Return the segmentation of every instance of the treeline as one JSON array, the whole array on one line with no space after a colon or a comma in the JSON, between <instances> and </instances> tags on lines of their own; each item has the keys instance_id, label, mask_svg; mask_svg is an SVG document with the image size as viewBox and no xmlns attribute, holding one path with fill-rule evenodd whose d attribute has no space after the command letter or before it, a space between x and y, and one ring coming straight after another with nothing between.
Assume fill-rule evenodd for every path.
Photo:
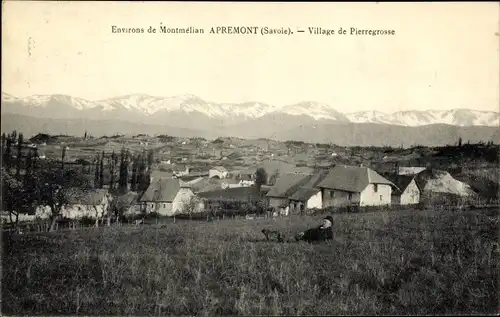
<instances>
[{"instance_id":1,"label":"treeline","mask_svg":"<svg viewBox=\"0 0 500 317\"><path fill-rule=\"evenodd\" d=\"M64 163L65 149L62 153L63 160L54 164L48 161L39 159L37 147L26 146L22 133L13 132L7 135L2 134L1 140L2 144L2 211L8 211L11 223L14 218L17 225L19 213L28 213L36 210L36 206L47 206L50 210L50 218L52 219L51 230L53 230L56 220L59 216L63 206L69 203L71 199L77 195L77 190L84 190L91 187L87 179L73 170L65 169Z\"/></svg>"},{"instance_id":2,"label":"treeline","mask_svg":"<svg viewBox=\"0 0 500 317\"><path fill-rule=\"evenodd\" d=\"M45 207L50 209L51 229L52 231L57 220L61 217L62 208L72 202L75 198L85 196L91 189L106 187L105 175L109 175L109 191L119 194L123 194L130 190L140 192L145 191L149 185L153 161L153 151L145 152L133 155L124 147L118 155L114 152L107 155L103 152L96 156L92 164L81 160L82 169L80 169L66 163L66 147L62 148L60 159L39 159L38 148L26 145L22 133L13 132L7 135L2 134L2 211L8 211L11 222L18 223L18 217L20 213L34 213L37 207Z\"/></svg>"},{"instance_id":3,"label":"treeline","mask_svg":"<svg viewBox=\"0 0 500 317\"><path fill-rule=\"evenodd\" d=\"M30 147L25 145L23 133L18 134L17 131L14 131L10 134L2 133L1 137L2 153L2 167L5 167L10 174L11 169L15 169L15 175L19 177L24 166L27 172L31 172L34 162L38 157L38 149L35 147Z\"/></svg>"}]
</instances>

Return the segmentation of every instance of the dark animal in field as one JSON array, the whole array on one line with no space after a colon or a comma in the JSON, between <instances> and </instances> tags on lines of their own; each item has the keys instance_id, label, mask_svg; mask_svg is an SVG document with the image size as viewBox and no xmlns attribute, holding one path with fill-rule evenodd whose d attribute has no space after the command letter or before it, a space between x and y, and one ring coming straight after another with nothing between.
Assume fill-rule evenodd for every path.
<instances>
[{"instance_id":1,"label":"dark animal in field","mask_svg":"<svg viewBox=\"0 0 500 317\"><path fill-rule=\"evenodd\" d=\"M278 241L279 242L284 242L285 237L279 231L266 229L262 229L262 231L261 231L265 236L267 241L274 240Z\"/></svg>"},{"instance_id":2,"label":"dark animal in field","mask_svg":"<svg viewBox=\"0 0 500 317\"><path fill-rule=\"evenodd\" d=\"M317 228L312 228L302 232L300 232L295 235L295 239L297 242L303 240L301 241L312 242L326 242L324 241L329 240L333 239L332 231L331 228L324 229L320 229L319 227Z\"/></svg>"}]
</instances>

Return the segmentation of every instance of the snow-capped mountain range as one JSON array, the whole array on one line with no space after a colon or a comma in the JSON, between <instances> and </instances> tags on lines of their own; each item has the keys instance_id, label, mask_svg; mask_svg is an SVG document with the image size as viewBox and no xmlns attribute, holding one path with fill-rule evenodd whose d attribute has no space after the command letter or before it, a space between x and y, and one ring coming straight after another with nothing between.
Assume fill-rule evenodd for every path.
<instances>
[{"instance_id":1,"label":"snow-capped mountain range","mask_svg":"<svg viewBox=\"0 0 500 317\"><path fill-rule=\"evenodd\" d=\"M95 101L64 95L36 95L20 98L2 92L2 112L46 118L82 118L98 120L103 119L118 119L136 122L160 124L173 124L179 126L203 124L231 125L271 116L274 118L285 115L306 118L310 121L331 121L349 123L372 123L414 127L432 124L445 124L464 127L471 126L483 126L498 127L500 123L500 116L498 112L463 109L415 111L401 111L393 113L385 113L378 111L368 111L349 113L342 113L338 111L331 105L310 101L279 107L255 101L240 103L219 103L206 101L194 95L182 95L170 97L156 97L143 94L136 94Z\"/></svg>"}]
</instances>

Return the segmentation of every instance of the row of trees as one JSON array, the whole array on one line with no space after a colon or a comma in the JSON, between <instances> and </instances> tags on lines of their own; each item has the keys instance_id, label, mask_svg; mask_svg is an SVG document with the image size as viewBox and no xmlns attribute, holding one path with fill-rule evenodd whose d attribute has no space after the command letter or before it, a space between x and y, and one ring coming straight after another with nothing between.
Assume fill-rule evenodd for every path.
<instances>
[{"instance_id":1,"label":"row of trees","mask_svg":"<svg viewBox=\"0 0 500 317\"><path fill-rule=\"evenodd\" d=\"M105 161L108 160L108 164L110 180L110 189L122 193L126 193L130 181L130 189L134 191L143 191L149 186L150 174L153 161L153 152L131 155L128 150L122 149L120 156L113 153L107 157L103 151L96 159L92 165L94 169L93 174L89 170L65 167L66 149L62 149L61 160L39 160L37 148L24 145L23 135L14 131L9 135L2 134L2 210L9 211L10 220L17 225L20 213L32 211L38 206L48 206L50 210L50 217L51 223L50 230L54 230L57 219L61 216L62 208L70 203L74 197L84 194L93 188L104 188L104 181ZM129 179L129 167L131 163L132 174Z\"/></svg>"},{"instance_id":2,"label":"row of trees","mask_svg":"<svg viewBox=\"0 0 500 317\"><path fill-rule=\"evenodd\" d=\"M105 179L105 166L104 162L107 161L107 167L109 175L109 189L112 191L117 191L120 193L126 193L128 190L128 185L130 182L130 190L134 191L143 192L148 188L151 176L151 172L153 163L153 152L151 151L141 153L133 156L128 150L122 149L119 157L114 151L110 155L106 156L104 151L96 157L93 163L94 167L94 188L104 188ZM131 167L131 176L129 176L130 165Z\"/></svg>"},{"instance_id":3,"label":"row of trees","mask_svg":"<svg viewBox=\"0 0 500 317\"><path fill-rule=\"evenodd\" d=\"M103 188L105 184L105 166L104 162L107 161L107 166L109 174L109 190L121 193L126 193L129 188L129 182L131 191L143 192L149 187L153 161L153 151L148 152L144 151L136 155L132 155L128 150L122 149L119 158L114 151L106 157L104 151L96 157L93 163L94 167L94 188ZM131 166L131 176L128 174Z\"/></svg>"},{"instance_id":4,"label":"row of trees","mask_svg":"<svg viewBox=\"0 0 500 317\"><path fill-rule=\"evenodd\" d=\"M48 206L52 220L50 230L54 229L55 223L64 205L68 204L78 191L91 188L91 184L86 176L71 169L65 169L64 164L65 151L63 150L61 163L52 161L39 160L36 148L25 145L23 135L14 131L9 135L2 134L2 210L9 211L10 220L18 225L19 214L32 210L37 206Z\"/></svg>"}]
</instances>

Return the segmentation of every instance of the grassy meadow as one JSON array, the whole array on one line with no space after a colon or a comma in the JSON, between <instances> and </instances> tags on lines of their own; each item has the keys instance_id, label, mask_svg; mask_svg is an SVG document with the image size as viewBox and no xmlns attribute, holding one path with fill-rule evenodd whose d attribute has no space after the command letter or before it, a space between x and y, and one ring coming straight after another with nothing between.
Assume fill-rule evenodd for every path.
<instances>
[{"instance_id":1,"label":"grassy meadow","mask_svg":"<svg viewBox=\"0 0 500 317\"><path fill-rule=\"evenodd\" d=\"M2 314L131 315L269 315L450 314L491 314L499 312L499 248L498 244L499 220L498 210L472 210L451 212L415 211L333 215L335 240L327 244L296 243L293 239L295 232L317 225L322 216L296 216L274 219L202 221L180 221L158 225L128 226L20 235L15 237L11 252L2 254ZM279 229L291 240L284 243L266 242L261 232L262 228Z\"/></svg>"}]
</instances>

